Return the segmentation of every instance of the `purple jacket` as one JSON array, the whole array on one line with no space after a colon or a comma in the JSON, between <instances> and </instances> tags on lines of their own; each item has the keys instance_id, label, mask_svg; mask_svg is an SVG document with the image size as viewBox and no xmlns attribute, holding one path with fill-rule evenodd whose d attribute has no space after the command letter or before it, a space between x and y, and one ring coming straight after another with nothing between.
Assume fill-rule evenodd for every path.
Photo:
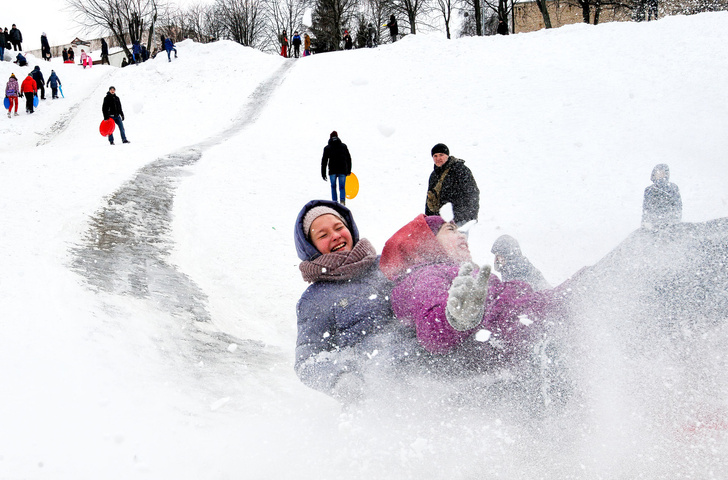
<instances>
[{"instance_id":1,"label":"purple jacket","mask_svg":"<svg viewBox=\"0 0 728 480\"><path fill-rule=\"evenodd\" d=\"M20 90L18 82L16 78L11 77L6 85L5 94L8 97L17 97Z\"/></svg>"},{"instance_id":2,"label":"purple jacket","mask_svg":"<svg viewBox=\"0 0 728 480\"><path fill-rule=\"evenodd\" d=\"M391 299L394 313L406 326L414 327L420 344L429 352L437 354L449 353L465 341L474 341L473 334L483 329L490 332L489 343L503 352L504 356L521 351L529 346L534 338L541 332L546 316L560 313L564 303L564 293L569 290L561 288L536 292L527 283L519 281L502 282L495 276L490 277L483 321L476 327L467 331L457 331L448 322L445 315L449 288L459 271L459 265L453 262L440 246L425 220L424 215L419 215L387 241L381 256L380 267L387 277L394 282Z\"/></svg>"}]
</instances>

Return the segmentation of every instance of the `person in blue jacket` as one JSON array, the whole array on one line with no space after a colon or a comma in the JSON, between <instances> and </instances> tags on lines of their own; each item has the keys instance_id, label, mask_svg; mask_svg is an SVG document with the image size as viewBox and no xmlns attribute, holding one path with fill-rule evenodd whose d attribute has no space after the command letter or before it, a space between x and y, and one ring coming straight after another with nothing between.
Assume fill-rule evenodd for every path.
<instances>
[{"instance_id":1,"label":"person in blue jacket","mask_svg":"<svg viewBox=\"0 0 728 480\"><path fill-rule=\"evenodd\" d=\"M168 61L171 62L171 52L174 51L175 53L175 58L177 58L177 51L171 39L169 37L164 40L164 47L167 52L168 56Z\"/></svg>"},{"instance_id":2,"label":"person in blue jacket","mask_svg":"<svg viewBox=\"0 0 728 480\"><path fill-rule=\"evenodd\" d=\"M140 41L135 41L132 46L133 62L137 65L142 62L141 55L141 46L139 42Z\"/></svg>"},{"instance_id":3,"label":"person in blue jacket","mask_svg":"<svg viewBox=\"0 0 728 480\"><path fill-rule=\"evenodd\" d=\"M52 99L58 99L58 87L63 85L54 70L51 70L51 75L50 75L46 85L50 86L52 94Z\"/></svg>"},{"instance_id":4,"label":"person in blue jacket","mask_svg":"<svg viewBox=\"0 0 728 480\"><path fill-rule=\"evenodd\" d=\"M294 238L298 256L302 261L299 267L305 281L311 284L304 292L297 304L297 321L298 331L295 354L295 371L302 382L309 387L332 396L345 403L356 401L365 391L364 373L371 364L369 354L374 351L387 352L377 356L377 366L394 366L407 355L403 353L408 347L407 340L399 335L400 325L393 316L390 302L391 284L379 269L379 256L370 242L360 237L352 213L344 206L334 201L314 200L307 203L300 211L295 223Z\"/></svg>"}]
</instances>

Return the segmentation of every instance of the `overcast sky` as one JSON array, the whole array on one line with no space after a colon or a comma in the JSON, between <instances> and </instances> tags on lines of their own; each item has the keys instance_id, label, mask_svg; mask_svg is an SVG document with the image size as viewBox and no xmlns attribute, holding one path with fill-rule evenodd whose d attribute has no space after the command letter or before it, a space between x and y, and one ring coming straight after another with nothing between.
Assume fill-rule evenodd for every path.
<instances>
[{"instance_id":1,"label":"overcast sky","mask_svg":"<svg viewBox=\"0 0 728 480\"><path fill-rule=\"evenodd\" d=\"M70 43L75 37L84 39L89 36L73 19L73 14L68 11L64 0L37 0L28 5L21 1L5 2L0 11L0 26L9 30L14 23L23 35L22 47L24 51L40 49L40 39L42 32L46 33L51 46ZM215 0L177 0L172 3L183 6L193 3L210 4Z\"/></svg>"}]
</instances>

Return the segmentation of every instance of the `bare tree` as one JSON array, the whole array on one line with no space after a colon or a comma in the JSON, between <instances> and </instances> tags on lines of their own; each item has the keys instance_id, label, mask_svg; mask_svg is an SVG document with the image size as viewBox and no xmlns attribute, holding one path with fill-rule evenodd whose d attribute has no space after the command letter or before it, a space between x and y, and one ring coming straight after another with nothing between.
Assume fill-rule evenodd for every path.
<instances>
[{"instance_id":1,"label":"bare tree","mask_svg":"<svg viewBox=\"0 0 728 480\"><path fill-rule=\"evenodd\" d=\"M257 0L216 0L215 7L225 33L226 37L245 46L254 47L260 46L264 29L262 4Z\"/></svg>"},{"instance_id":2,"label":"bare tree","mask_svg":"<svg viewBox=\"0 0 728 480\"><path fill-rule=\"evenodd\" d=\"M127 43L141 42L146 33L149 49L151 46L151 42L160 6L160 0L67 0L67 4L75 13L76 21L90 31L99 30L110 33L124 50L127 56L132 56Z\"/></svg>"},{"instance_id":3,"label":"bare tree","mask_svg":"<svg viewBox=\"0 0 728 480\"><path fill-rule=\"evenodd\" d=\"M467 33L470 29L471 25L474 27L476 36L484 36L484 15L482 1L484 0L462 0L461 3L463 5L462 9L466 18L466 24L464 27L463 33L467 35ZM471 11L473 15L470 15Z\"/></svg>"},{"instance_id":4,"label":"bare tree","mask_svg":"<svg viewBox=\"0 0 728 480\"><path fill-rule=\"evenodd\" d=\"M356 0L316 0L312 14L312 24L311 29L316 38L316 42L317 50L322 51L341 50L340 42L342 38L342 32L343 28L351 23L353 18L356 13Z\"/></svg>"},{"instance_id":5,"label":"bare tree","mask_svg":"<svg viewBox=\"0 0 728 480\"><path fill-rule=\"evenodd\" d=\"M416 34L416 30L418 23L418 19L422 14L427 13L430 7L429 0L390 0L390 4L395 13L399 13L407 18L411 34Z\"/></svg>"},{"instance_id":6,"label":"bare tree","mask_svg":"<svg viewBox=\"0 0 728 480\"><path fill-rule=\"evenodd\" d=\"M450 23L453 9L452 0L437 0L438 8L443 17L444 22L445 26L446 34L447 39L451 39Z\"/></svg>"},{"instance_id":7,"label":"bare tree","mask_svg":"<svg viewBox=\"0 0 728 480\"><path fill-rule=\"evenodd\" d=\"M277 50L280 45L279 36L284 29L291 38L294 31L302 31L304 27L302 22L305 11L312 6L312 0L268 0L266 6L268 24L267 33L267 44Z\"/></svg>"}]
</instances>

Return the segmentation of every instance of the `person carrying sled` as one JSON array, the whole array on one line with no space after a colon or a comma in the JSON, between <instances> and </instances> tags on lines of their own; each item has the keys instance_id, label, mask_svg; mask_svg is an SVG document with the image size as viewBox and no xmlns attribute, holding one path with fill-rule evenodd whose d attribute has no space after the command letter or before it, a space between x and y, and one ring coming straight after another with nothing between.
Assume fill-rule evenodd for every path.
<instances>
[{"instance_id":1,"label":"person carrying sled","mask_svg":"<svg viewBox=\"0 0 728 480\"><path fill-rule=\"evenodd\" d=\"M41 71L40 66L36 65L31 73L34 80L35 80L39 90L40 90L40 99L45 101L45 80Z\"/></svg>"},{"instance_id":2,"label":"person carrying sled","mask_svg":"<svg viewBox=\"0 0 728 480\"><path fill-rule=\"evenodd\" d=\"M682 202L680 193L677 185L669 181L670 173L668 165L664 164L658 164L653 169L651 176L651 180L653 184L647 187L644 192L642 222L642 226L649 229L656 228L671 224L680 223L682 218Z\"/></svg>"},{"instance_id":3,"label":"person carrying sled","mask_svg":"<svg viewBox=\"0 0 728 480\"><path fill-rule=\"evenodd\" d=\"M26 113L30 114L34 113L34 109L33 100L35 95L37 95L37 85L31 73L28 73L28 75L23 81L21 85L21 91L20 96L23 97L24 96L26 100Z\"/></svg>"},{"instance_id":4,"label":"person carrying sled","mask_svg":"<svg viewBox=\"0 0 728 480\"><path fill-rule=\"evenodd\" d=\"M93 66L93 61L90 56L86 53L84 49L82 49L81 52L80 59L84 69L88 66L89 68Z\"/></svg>"},{"instance_id":5,"label":"person carrying sled","mask_svg":"<svg viewBox=\"0 0 728 480\"><path fill-rule=\"evenodd\" d=\"M384 26L389 28L390 34L391 39L392 43L396 42L398 34L398 26L397 21L393 13L390 17L389 22L386 24Z\"/></svg>"},{"instance_id":6,"label":"person carrying sled","mask_svg":"<svg viewBox=\"0 0 728 480\"><path fill-rule=\"evenodd\" d=\"M288 56L288 48L289 42L287 36L286 30L284 29L279 37L279 41L281 45L281 55L285 58L289 57Z\"/></svg>"},{"instance_id":7,"label":"person carrying sled","mask_svg":"<svg viewBox=\"0 0 728 480\"><path fill-rule=\"evenodd\" d=\"M361 238L351 211L341 204L324 200L314 200L307 203L298 214L295 225L294 238L303 279L310 284L298 301L296 309L298 330L295 353L295 373L305 385L347 403L355 400L365 392L363 375L367 368L373 368L370 355L372 351L382 352L375 358L378 365L396 366L398 359L407 358L406 348L418 348L415 341L399 335L403 330L393 316L389 299L391 285L378 268L379 258L375 249L367 239Z\"/></svg>"},{"instance_id":8,"label":"person carrying sled","mask_svg":"<svg viewBox=\"0 0 728 480\"><path fill-rule=\"evenodd\" d=\"M519 244L516 239L508 235L501 235L494 243L491 249L491 253L495 254L494 263L495 272L499 272L503 281L519 280L529 284L536 291L552 288L542 274L522 253Z\"/></svg>"},{"instance_id":9,"label":"person carrying sled","mask_svg":"<svg viewBox=\"0 0 728 480\"><path fill-rule=\"evenodd\" d=\"M568 314L567 296L569 291L566 287L536 292L525 282L517 281L504 282L491 275L488 265L478 268L472 261L466 235L460 232L454 223L447 222L439 216L425 216L420 214L394 234L384 245L379 268L394 285L391 297L393 310L397 318L407 327L415 330L418 341L429 352L435 355L455 355L463 353L480 368L509 365L528 354L543 337L547 320ZM481 339L474 338L481 331Z\"/></svg>"},{"instance_id":10,"label":"person carrying sled","mask_svg":"<svg viewBox=\"0 0 728 480\"><path fill-rule=\"evenodd\" d=\"M15 111L13 115L18 116L17 110L18 108L18 97L20 93L20 87L17 80L16 76L12 73L6 85L5 91L5 95L9 100L8 114L8 118L11 118L11 112L14 106Z\"/></svg>"},{"instance_id":11,"label":"person carrying sled","mask_svg":"<svg viewBox=\"0 0 728 480\"><path fill-rule=\"evenodd\" d=\"M46 85L51 87L52 99L58 99L58 87L62 86L61 81L53 69Z\"/></svg>"},{"instance_id":12,"label":"person carrying sled","mask_svg":"<svg viewBox=\"0 0 728 480\"><path fill-rule=\"evenodd\" d=\"M434 168L429 178L425 209L425 215L439 215L440 209L449 202L453 207L454 221L458 226L462 226L466 223L478 219L479 205L479 189L470 169L466 166L463 160L450 155L448 147L444 144L438 143L430 150L434 164Z\"/></svg>"},{"instance_id":13,"label":"person carrying sled","mask_svg":"<svg viewBox=\"0 0 728 480\"><path fill-rule=\"evenodd\" d=\"M168 61L171 62L171 53L173 50L175 54L175 58L178 58L177 51L174 44L170 38L169 37L165 39L164 46L168 56Z\"/></svg>"},{"instance_id":14,"label":"person carrying sled","mask_svg":"<svg viewBox=\"0 0 728 480\"><path fill-rule=\"evenodd\" d=\"M124 116L120 100L115 93L115 87L111 86L108 91L106 96L104 99L102 107L102 113L105 121L111 117L119 128L123 143L130 143L126 137L124 126L123 124ZM112 133L108 137L110 145L114 145L114 138Z\"/></svg>"},{"instance_id":15,"label":"person carrying sled","mask_svg":"<svg viewBox=\"0 0 728 480\"><path fill-rule=\"evenodd\" d=\"M310 36L306 33L305 35L304 33L304 50L303 57L311 55L311 40Z\"/></svg>"},{"instance_id":16,"label":"person carrying sled","mask_svg":"<svg viewBox=\"0 0 728 480\"><path fill-rule=\"evenodd\" d=\"M294 56L295 58L299 58L300 52L300 47L302 42L299 33L296 31L294 31L294 35L292 39L292 44L294 51Z\"/></svg>"},{"instance_id":17,"label":"person carrying sled","mask_svg":"<svg viewBox=\"0 0 728 480\"><path fill-rule=\"evenodd\" d=\"M345 204L346 193L345 190L346 177L351 174L352 162L348 147L339 139L337 131L332 131L327 146L324 148L321 163L321 175L324 181L327 181L326 172L327 164L328 166L328 179L331 185L331 189L332 201L337 202L337 190L336 185L338 179L339 191L339 196L338 200L342 205Z\"/></svg>"}]
</instances>

